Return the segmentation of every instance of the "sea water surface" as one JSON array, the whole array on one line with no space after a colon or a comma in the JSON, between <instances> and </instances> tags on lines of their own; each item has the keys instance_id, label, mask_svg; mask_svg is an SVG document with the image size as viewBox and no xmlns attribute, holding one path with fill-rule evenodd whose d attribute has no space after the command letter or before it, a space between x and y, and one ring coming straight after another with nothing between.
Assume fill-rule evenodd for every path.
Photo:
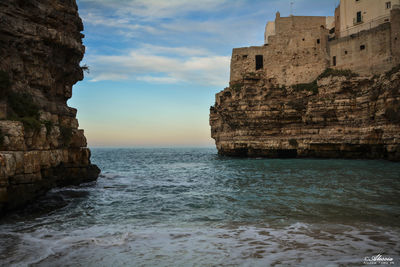
<instances>
[{"instance_id":1,"label":"sea water surface","mask_svg":"<svg viewBox=\"0 0 400 267\"><path fill-rule=\"evenodd\" d=\"M386 161L297 159L240 159L218 156L216 149L92 149L92 161L103 170L97 182L71 187L55 189L26 209L11 214L0 220L0 265L31 266L306 266L361 266L367 263L364 258L380 254L394 259L391 266L400 265L400 164Z\"/></svg>"}]
</instances>

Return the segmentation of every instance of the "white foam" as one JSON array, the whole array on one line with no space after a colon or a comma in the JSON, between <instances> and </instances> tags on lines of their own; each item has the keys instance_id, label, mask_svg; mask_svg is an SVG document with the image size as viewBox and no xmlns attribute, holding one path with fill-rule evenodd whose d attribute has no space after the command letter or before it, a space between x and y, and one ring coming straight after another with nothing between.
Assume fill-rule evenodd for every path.
<instances>
[{"instance_id":1,"label":"white foam","mask_svg":"<svg viewBox=\"0 0 400 267\"><path fill-rule=\"evenodd\" d=\"M144 228L137 228L128 225L104 226L96 226L78 229L68 233L42 228L33 232L15 234L11 239L15 238L19 239L17 247L13 248L13 253L1 264L27 265L36 263L47 264L79 261L82 265L95 263L103 265L116 259L136 265L146 265L168 266L169 264L190 266L197 265L216 265L221 264L247 266L266 266L275 264L292 265L334 266L352 264L361 264L364 257L371 256L384 250L387 256L396 256L400 250L399 230L394 229L374 227L358 228L353 226L335 225L313 225L301 223L297 223L281 228L274 228L267 225L263 226L225 226L218 228L206 228L202 226L190 225L178 227L163 226ZM379 233L381 241L375 241L372 233ZM392 245L388 244L389 239Z\"/></svg>"}]
</instances>

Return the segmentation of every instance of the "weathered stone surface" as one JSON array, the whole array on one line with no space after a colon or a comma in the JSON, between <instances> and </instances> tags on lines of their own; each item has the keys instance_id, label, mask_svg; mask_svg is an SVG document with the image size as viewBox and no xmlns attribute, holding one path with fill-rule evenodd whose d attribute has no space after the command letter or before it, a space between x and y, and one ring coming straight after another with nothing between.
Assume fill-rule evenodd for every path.
<instances>
[{"instance_id":1,"label":"weathered stone surface","mask_svg":"<svg viewBox=\"0 0 400 267\"><path fill-rule=\"evenodd\" d=\"M339 158L360 158L400 160L400 71L389 76L348 78L342 77L328 77L318 81L318 93L307 91L297 91L290 87L283 87L263 79L246 82L240 90L229 87L216 95L216 103L210 110L211 136L215 139L217 148L220 154L232 156L263 157L316 157Z\"/></svg>"},{"instance_id":2,"label":"weathered stone surface","mask_svg":"<svg viewBox=\"0 0 400 267\"><path fill-rule=\"evenodd\" d=\"M6 211L21 206L44 193L53 187L92 181L96 179L100 171L96 166L90 163L90 152L83 131L78 129L79 125L76 116L77 110L67 106L67 101L72 95L72 86L78 81L83 79L83 71L79 64L83 57L85 49L82 43L82 22L79 16L75 0L34 0L30 1L2 0L0 4L0 72L7 77L8 82L0 85L0 215ZM23 97L20 102L20 107L16 106L15 96ZM25 109L31 111L24 115L16 110Z\"/></svg>"}]
</instances>

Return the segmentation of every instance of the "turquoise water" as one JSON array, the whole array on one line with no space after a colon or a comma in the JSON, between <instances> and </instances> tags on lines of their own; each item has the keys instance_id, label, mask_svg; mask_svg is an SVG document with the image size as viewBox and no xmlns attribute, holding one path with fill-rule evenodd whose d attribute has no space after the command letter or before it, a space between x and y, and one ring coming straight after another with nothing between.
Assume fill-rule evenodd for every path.
<instances>
[{"instance_id":1,"label":"turquoise water","mask_svg":"<svg viewBox=\"0 0 400 267\"><path fill-rule=\"evenodd\" d=\"M316 266L363 265L364 258L379 254L393 257L395 266L400 263L400 164L386 161L295 159L237 159L218 156L215 149L92 149L92 162L99 165L103 172L97 182L83 185L52 190L43 198L26 209L9 215L0 221L0 265L35 266L219 266L296 266L311 265Z\"/></svg>"}]
</instances>

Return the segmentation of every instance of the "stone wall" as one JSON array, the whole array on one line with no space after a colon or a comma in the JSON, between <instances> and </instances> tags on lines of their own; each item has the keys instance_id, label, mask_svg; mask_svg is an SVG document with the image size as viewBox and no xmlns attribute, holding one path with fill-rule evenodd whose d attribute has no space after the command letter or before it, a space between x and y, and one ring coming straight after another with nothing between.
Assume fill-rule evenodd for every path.
<instances>
[{"instance_id":1,"label":"stone wall","mask_svg":"<svg viewBox=\"0 0 400 267\"><path fill-rule=\"evenodd\" d=\"M390 15L392 8L396 5L400 5L400 0L355 0L341 0L339 8L340 8L340 21L339 21L341 30L338 37L343 37L354 34L364 30L368 30L377 26L387 21ZM357 14L359 11L361 21L357 23ZM390 7L386 6L390 1Z\"/></svg>"},{"instance_id":2,"label":"stone wall","mask_svg":"<svg viewBox=\"0 0 400 267\"><path fill-rule=\"evenodd\" d=\"M263 46L239 48L233 49L231 64L231 69L230 84L242 84L245 77L255 75L267 77L279 84L288 85L311 82L322 72L328 67L327 40L327 36L328 32L325 27L326 21L326 17L293 17L282 18L278 15L275 22L276 35L269 36L268 45ZM256 71L256 55L263 55L263 69L257 70Z\"/></svg>"},{"instance_id":3,"label":"stone wall","mask_svg":"<svg viewBox=\"0 0 400 267\"><path fill-rule=\"evenodd\" d=\"M380 74L389 70L400 63L400 46L396 39L400 37L399 31L400 29L400 8L399 10L396 5L391 11L391 16L390 21L368 30L361 31L351 35L330 41L328 46L330 58L330 64L332 68L341 69L349 69L357 73L364 75L375 75ZM336 59L336 66L334 63L334 56Z\"/></svg>"},{"instance_id":4,"label":"stone wall","mask_svg":"<svg viewBox=\"0 0 400 267\"><path fill-rule=\"evenodd\" d=\"M392 52L393 62L400 62L400 5L395 5L397 6L394 6L391 12L391 48Z\"/></svg>"},{"instance_id":5,"label":"stone wall","mask_svg":"<svg viewBox=\"0 0 400 267\"><path fill-rule=\"evenodd\" d=\"M83 71L79 64L83 57L85 49L82 43L83 24L79 16L75 0L34 0L30 1L14 0L1 0L0 8L0 119L0 214L8 210L22 206L53 187L95 180L99 173L99 169L90 163L90 154L83 131L79 127L76 115L77 110L67 106L67 101L72 95L72 86L78 81L83 79Z\"/></svg>"},{"instance_id":6,"label":"stone wall","mask_svg":"<svg viewBox=\"0 0 400 267\"><path fill-rule=\"evenodd\" d=\"M391 69L393 67L391 47L391 27L390 23L386 23L368 31L364 31L329 42L329 51L332 68L341 69L349 69L360 74L366 75L379 74ZM336 59L336 66L334 63L334 56Z\"/></svg>"}]
</instances>

